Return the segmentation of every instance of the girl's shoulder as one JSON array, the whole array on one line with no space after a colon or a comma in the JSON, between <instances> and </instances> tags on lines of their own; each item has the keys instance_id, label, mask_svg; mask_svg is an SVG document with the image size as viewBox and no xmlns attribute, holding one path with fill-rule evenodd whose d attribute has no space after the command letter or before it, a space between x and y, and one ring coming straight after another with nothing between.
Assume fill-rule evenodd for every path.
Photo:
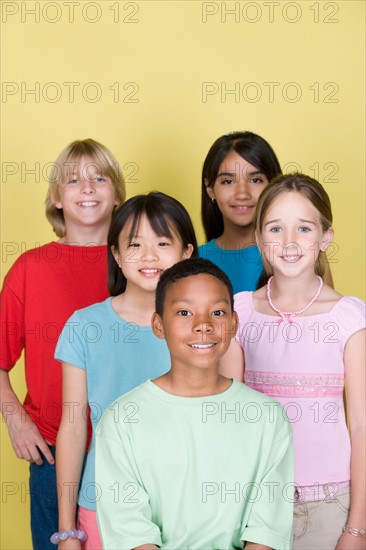
<instances>
[{"instance_id":1,"label":"girl's shoulder","mask_svg":"<svg viewBox=\"0 0 366 550\"><path fill-rule=\"evenodd\" d=\"M112 297L109 297L104 300L90 305L84 308L79 309L75 311L71 318L76 317L78 318L78 320L84 323L92 322L96 319L104 318L111 315L112 311L111 301Z\"/></svg>"},{"instance_id":2,"label":"girl's shoulder","mask_svg":"<svg viewBox=\"0 0 366 550\"><path fill-rule=\"evenodd\" d=\"M245 313L252 312L254 311L253 304L253 291L243 291L234 295L234 310L238 313L239 317Z\"/></svg>"},{"instance_id":3,"label":"girl's shoulder","mask_svg":"<svg viewBox=\"0 0 366 550\"><path fill-rule=\"evenodd\" d=\"M209 256L211 252L211 254L218 249L215 239L213 239L209 241L198 246L198 251L199 257L206 259L210 259Z\"/></svg>"},{"instance_id":4,"label":"girl's shoulder","mask_svg":"<svg viewBox=\"0 0 366 550\"><path fill-rule=\"evenodd\" d=\"M341 318L345 323L352 323L352 320L359 319L365 322L366 314L366 303L362 299L352 296L341 296L339 300L337 300L333 308L331 309L330 313L334 316Z\"/></svg>"},{"instance_id":5,"label":"girl's shoulder","mask_svg":"<svg viewBox=\"0 0 366 550\"><path fill-rule=\"evenodd\" d=\"M365 329L366 325L366 305L364 301L354 296L342 296L337 302L328 315L329 321L328 325L332 324L336 326L340 339L343 343L345 345L349 338L358 331Z\"/></svg>"}]
</instances>

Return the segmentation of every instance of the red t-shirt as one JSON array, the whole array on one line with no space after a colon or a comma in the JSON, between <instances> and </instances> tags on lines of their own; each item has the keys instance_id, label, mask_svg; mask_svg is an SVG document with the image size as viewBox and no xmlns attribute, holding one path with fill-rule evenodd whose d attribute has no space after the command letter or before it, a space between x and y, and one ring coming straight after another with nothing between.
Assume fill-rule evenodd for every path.
<instances>
[{"instance_id":1,"label":"red t-shirt","mask_svg":"<svg viewBox=\"0 0 366 550\"><path fill-rule=\"evenodd\" d=\"M15 364L25 348L25 369L27 392L24 403L24 408L37 426L44 438L54 444L61 419L62 409L62 379L61 364L54 359L55 347L60 333L65 323L74 311L105 299L109 296L107 288L107 246L73 246L53 242L27 252L20 256L6 276L1 294L0 311L1 344L0 359L0 368L9 371Z\"/></svg>"}]
</instances>

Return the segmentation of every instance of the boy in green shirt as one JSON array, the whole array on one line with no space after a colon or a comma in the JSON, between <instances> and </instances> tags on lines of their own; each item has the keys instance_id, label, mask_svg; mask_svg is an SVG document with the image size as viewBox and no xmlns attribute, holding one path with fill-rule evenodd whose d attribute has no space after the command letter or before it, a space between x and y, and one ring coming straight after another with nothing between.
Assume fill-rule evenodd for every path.
<instances>
[{"instance_id":1,"label":"boy in green shirt","mask_svg":"<svg viewBox=\"0 0 366 550\"><path fill-rule=\"evenodd\" d=\"M171 550L242 549L250 550L289 549L292 525L293 457L290 427L281 410L271 399L239 383L218 374L219 361L226 351L237 328L237 316L233 309L232 287L226 275L215 264L203 259L181 261L163 273L157 288L156 309L152 322L155 335L166 340L171 356L171 371L153 381L149 381L120 398L106 411L97 429L96 480L100 498L97 503L98 522L105 550L119 548L145 550L163 548Z\"/></svg>"}]
</instances>

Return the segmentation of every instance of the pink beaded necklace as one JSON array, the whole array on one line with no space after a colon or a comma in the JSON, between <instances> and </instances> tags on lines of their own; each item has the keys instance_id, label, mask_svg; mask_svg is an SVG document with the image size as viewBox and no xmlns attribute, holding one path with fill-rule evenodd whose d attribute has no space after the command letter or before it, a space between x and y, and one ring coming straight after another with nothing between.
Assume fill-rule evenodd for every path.
<instances>
[{"instance_id":1,"label":"pink beaded necklace","mask_svg":"<svg viewBox=\"0 0 366 550\"><path fill-rule=\"evenodd\" d=\"M267 283L267 299L269 304L272 309L280 315L280 319L278 319L279 324L280 323L287 320L290 324L294 321L294 317L304 312L316 301L319 296L323 286L323 281L321 277L317 276L319 280L319 285L318 289L316 293L309 303L301 309L297 311L291 312L286 312L282 311L275 306L272 302L271 297L271 282L274 276L271 276Z\"/></svg>"}]
</instances>

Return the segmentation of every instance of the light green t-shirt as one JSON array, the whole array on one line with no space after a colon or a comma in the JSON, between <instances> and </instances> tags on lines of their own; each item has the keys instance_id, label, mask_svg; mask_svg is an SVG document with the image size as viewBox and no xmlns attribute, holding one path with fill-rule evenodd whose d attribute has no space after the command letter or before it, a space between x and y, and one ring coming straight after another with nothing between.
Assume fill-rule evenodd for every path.
<instances>
[{"instance_id":1,"label":"light green t-shirt","mask_svg":"<svg viewBox=\"0 0 366 550\"><path fill-rule=\"evenodd\" d=\"M223 550L243 548L244 541L250 541L279 550L290 549L293 507L293 452L290 425L278 403L236 381L223 393L208 397L188 398L173 395L164 391L149 380L116 401L106 410L96 430L96 481L100 497L97 503L97 516L104 549L130 549L149 543L171 550Z\"/></svg>"}]
</instances>

